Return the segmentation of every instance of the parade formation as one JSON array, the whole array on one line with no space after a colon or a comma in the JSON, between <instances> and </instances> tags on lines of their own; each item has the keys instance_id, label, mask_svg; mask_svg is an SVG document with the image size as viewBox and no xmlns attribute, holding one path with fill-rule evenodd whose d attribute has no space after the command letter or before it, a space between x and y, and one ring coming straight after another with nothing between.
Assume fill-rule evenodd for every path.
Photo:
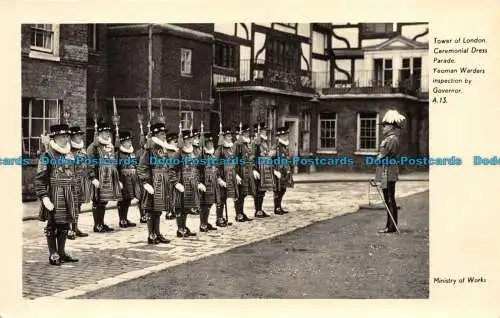
<instances>
[{"instance_id":1,"label":"parade formation","mask_svg":"<svg viewBox=\"0 0 500 318\"><path fill-rule=\"evenodd\" d=\"M265 218L271 216L262 208L266 193L274 192L274 215L282 215L289 212L283 207L283 199L288 188L293 188L294 184L287 127L280 127L271 131L264 122L254 125L252 135L250 126L240 123L238 127L223 127L221 122L217 133L205 131L202 120L200 130L183 130L180 123L178 131L169 131L161 115L155 123L148 122L148 132L144 132L140 119L140 149L134 150L131 131L120 131L116 122L114 130L107 122L96 123L94 141L85 149L83 140L84 132L78 127L70 127L66 124L52 125L43 156L51 159L64 158L66 164L52 164L53 160L40 160L35 180L37 195L41 201L40 220L46 222L45 232L51 265L79 261L65 251L66 239L89 236L78 228L78 217L82 203L92 202L92 210L94 222L93 232L101 234L115 231L112 227L105 223L105 206L110 201L118 201L119 227L124 229L137 226L127 218L132 199L138 201L141 223L147 223L147 244L167 244L172 241L162 234L160 227L162 214L168 220L176 219L177 229L176 238L186 238L197 235L194 230L186 226L187 214L199 215L199 232L204 233L232 225L228 216L228 199L234 200L235 222L253 222L244 210L244 199L251 196L254 202L254 218ZM397 225L397 208L394 197L397 170L389 167L377 174L377 186L382 187L389 214L385 233L394 232ZM382 142L380 157L398 155L398 129L404 117L392 110L383 120L385 138ZM216 160L242 158L244 164L188 164L196 159ZM81 156L93 160L88 164L71 164L71 160ZM216 226L208 222L210 210L215 204ZM178 159L179 164L172 164L171 160L159 165L154 159ZM111 159L121 159L118 164L102 163ZM269 159L276 164L266 164L258 158ZM286 161L272 160L285 157Z\"/></svg>"}]
</instances>

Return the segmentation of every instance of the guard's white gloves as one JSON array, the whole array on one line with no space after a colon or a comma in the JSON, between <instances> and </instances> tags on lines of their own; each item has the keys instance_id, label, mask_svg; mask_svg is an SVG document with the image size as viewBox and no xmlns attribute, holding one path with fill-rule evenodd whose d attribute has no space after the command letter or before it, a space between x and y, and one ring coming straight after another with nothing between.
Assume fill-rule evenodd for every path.
<instances>
[{"instance_id":1,"label":"guard's white gloves","mask_svg":"<svg viewBox=\"0 0 500 318\"><path fill-rule=\"evenodd\" d=\"M274 169L274 174L279 180L281 177L281 173L279 171L275 170Z\"/></svg>"},{"instance_id":2,"label":"guard's white gloves","mask_svg":"<svg viewBox=\"0 0 500 318\"><path fill-rule=\"evenodd\" d=\"M94 186L95 188L99 188L99 184L100 185L98 180L97 179L93 179L91 182Z\"/></svg>"},{"instance_id":3,"label":"guard's white gloves","mask_svg":"<svg viewBox=\"0 0 500 318\"><path fill-rule=\"evenodd\" d=\"M124 183L120 182L119 183L120 190L124 189L123 188L123 184Z\"/></svg>"},{"instance_id":4,"label":"guard's white gloves","mask_svg":"<svg viewBox=\"0 0 500 318\"><path fill-rule=\"evenodd\" d=\"M258 171L254 170L253 171L253 175L255 179L259 180L260 179L260 175Z\"/></svg>"},{"instance_id":5,"label":"guard's white gloves","mask_svg":"<svg viewBox=\"0 0 500 318\"><path fill-rule=\"evenodd\" d=\"M45 208L50 211L53 211L54 207L54 206L49 197L43 197L42 202Z\"/></svg>"},{"instance_id":6,"label":"guard's white gloves","mask_svg":"<svg viewBox=\"0 0 500 318\"><path fill-rule=\"evenodd\" d=\"M175 188L180 192L184 192L184 190L185 190L183 185L180 183L176 183Z\"/></svg>"},{"instance_id":7,"label":"guard's white gloves","mask_svg":"<svg viewBox=\"0 0 500 318\"><path fill-rule=\"evenodd\" d=\"M225 181L224 181L220 178L218 178L217 181L219 185L220 186L225 188L226 186L227 188L227 185Z\"/></svg>"},{"instance_id":8,"label":"guard's white gloves","mask_svg":"<svg viewBox=\"0 0 500 318\"><path fill-rule=\"evenodd\" d=\"M236 175L236 180L238 185L241 185L241 181L242 181L241 177L238 175Z\"/></svg>"},{"instance_id":9,"label":"guard's white gloves","mask_svg":"<svg viewBox=\"0 0 500 318\"><path fill-rule=\"evenodd\" d=\"M143 186L146 191L150 194L154 194L154 190L152 186L150 184L146 183Z\"/></svg>"},{"instance_id":10,"label":"guard's white gloves","mask_svg":"<svg viewBox=\"0 0 500 318\"><path fill-rule=\"evenodd\" d=\"M206 188L204 184L200 183L198 185L198 190L204 192L206 191Z\"/></svg>"}]
</instances>

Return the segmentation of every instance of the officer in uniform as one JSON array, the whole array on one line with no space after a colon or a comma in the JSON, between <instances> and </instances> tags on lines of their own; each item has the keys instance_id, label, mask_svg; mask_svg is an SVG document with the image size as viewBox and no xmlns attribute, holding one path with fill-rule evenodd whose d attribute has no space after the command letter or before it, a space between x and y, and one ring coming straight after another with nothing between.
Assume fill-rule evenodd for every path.
<instances>
[{"instance_id":1,"label":"officer in uniform","mask_svg":"<svg viewBox=\"0 0 500 318\"><path fill-rule=\"evenodd\" d=\"M220 167L221 187L221 203L220 208L217 206L217 217L216 226L220 227L224 227L230 224L227 219L227 218L222 215L225 208L227 211L227 199L230 198L236 200L238 196L238 185L241 181L241 179L236 172L236 164L230 164L227 162L235 159L233 139L231 128L224 128L219 145L219 149L218 156L221 161ZM226 163L222 163L223 160Z\"/></svg>"},{"instance_id":2,"label":"officer in uniform","mask_svg":"<svg viewBox=\"0 0 500 318\"><path fill-rule=\"evenodd\" d=\"M377 166L376 171L376 180L382 189L384 200L389 208L394 219L394 223L392 220L388 212L387 214L386 227L378 233L390 233L395 232L398 220L398 210L395 198L395 193L396 183L398 179L399 169L397 165L391 165L385 165ZM399 159L400 154L399 143L399 136L405 117L395 110L389 110L384 116L381 124L382 128L383 139L380 145L380 150L377 159L382 159L386 158L391 159Z\"/></svg>"},{"instance_id":3,"label":"officer in uniform","mask_svg":"<svg viewBox=\"0 0 500 318\"><path fill-rule=\"evenodd\" d=\"M77 185L76 189L79 200L78 207L78 213L75 214L75 218L72 224L72 228L68 233L68 239L73 240L77 237L85 237L89 235L81 231L78 227L78 222L79 214L81 211L81 205L84 203L90 202L91 196L91 184L87 172L86 165L84 161L86 158L86 151L83 139L84 133L79 126L70 127L71 141L71 151L77 159L75 169L75 176Z\"/></svg>"},{"instance_id":4,"label":"officer in uniform","mask_svg":"<svg viewBox=\"0 0 500 318\"><path fill-rule=\"evenodd\" d=\"M194 236L197 234L190 231L186 224L187 220L187 214L189 214L191 210L195 210L199 211L200 207L200 191L205 192L206 188L203 184L199 182L198 164L195 160L199 159L193 152L193 144L192 146L193 137L190 131L184 131L182 144L180 148L181 166L181 179L180 177L181 182L184 187L181 197L176 203L176 213L178 229L177 232L177 237L185 237Z\"/></svg>"},{"instance_id":5,"label":"officer in uniform","mask_svg":"<svg viewBox=\"0 0 500 318\"><path fill-rule=\"evenodd\" d=\"M235 203L236 215L235 220L238 222L252 221L244 212L244 200L247 195L253 195L255 192L255 188L253 164L254 160L252 150L250 145L249 126L243 125L235 143L235 157L244 161L236 165L236 173L240 178L240 182L238 182L238 196Z\"/></svg>"},{"instance_id":6,"label":"officer in uniform","mask_svg":"<svg viewBox=\"0 0 500 318\"><path fill-rule=\"evenodd\" d=\"M173 193L173 187L183 186L178 183L178 165L171 161L178 159L178 148L167 143L166 128L163 123L156 123L151 126L151 135L150 144L144 152L141 158L137 169L140 182L147 193L144 202L144 206L147 217L148 229L148 244L171 243L160 233L160 219L162 211L168 211L171 202L175 200Z\"/></svg>"},{"instance_id":7,"label":"officer in uniform","mask_svg":"<svg viewBox=\"0 0 500 318\"><path fill-rule=\"evenodd\" d=\"M40 158L34 182L38 198L41 200L40 214L39 216L41 221L48 221L45 230L49 252L49 264L58 266L63 262L76 262L79 260L72 257L65 251L65 247L67 236L70 226L74 220L76 215L79 211L78 206L80 201L78 197L77 187L75 175L75 157L71 151L70 136L70 130L68 125L63 124L50 126L50 141L46 151Z\"/></svg>"},{"instance_id":8,"label":"officer in uniform","mask_svg":"<svg viewBox=\"0 0 500 318\"><path fill-rule=\"evenodd\" d=\"M287 162L281 162L275 165L274 176L274 213L280 215L288 213L289 212L282 208L282 200L287 188L291 188L294 186L293 177L293 172L291 164L291 158L288 147L289 142L288 139L288 135L289 131L287 127L282 127L277 129L276 134L277 140L275 150L276 151L275 158L287 159Z\"/></svg>"},{"instance_id":9,"label":"officer in uniform","mask_svg":"<svg viewBox=\"0 0 500 318\"><path fill-rule=\"evenodd\" d=\"M141 188L136 169L138 164L132 143L132 134L128 131L119 131L119 138L120 144L118 150L118 169L121 183L123 184L122 195L122 200L118 201L119 225L120 228L134 227L137 225L129 220L128 219L128 212L131 202L134 198L141 199Z\"/></svg>"},{"instance_id":10,"label":"officer in uniform","mask_svg":"<svg viewBox=\"0 0 500 318\"><path fill-rule=\"evenodd\" d=\"M224 184L220 176L219 164L216 161L217 159L214 146L214 140L217 140L217 135L210 134L209 132L204 132L201 138L203 139L201 143L202 150L200 156L206 162L201 162L199 166L200 176L200 182L205 185L206 191L200 193L200 204L201 208L200 219L200 232L207 232L212 230L216 230L218 229L208 222L210 210L214 203L218 207L221 201L221 195L220 186Z\"/></svg>"},{"instance_id":11,"label":"officer in uniform","mask_svg":"<svg viewBox=\"0 0 500 318\"><path fill-rule=\"evenodd\" d=\"M139 205L140 217L140 223L147 223L147 217L145 211L145 206L144 202L148 193L143 187L140 187L140 197L138 205ZM148 146L148 138L147 133L143 133L143 135L141 139L141 145L140 149L137 150L136 155L137 160L141 160L140 159L144 153Z\"/></svg>"},{"instance_id":12,"label":"officer in uniform","mask_svg":"<svg viewBox=\"0 0 500 318\"><path fill-rule=\"evenodd\" d=\"M267 127L265 127L265 122L254 126L254 130L257 132L253 145L254 158L253 165L253 171L255 186L254 202L255 210L255 217L261 218L265 217L269 217L269 215L263 211L263 203L265 195L267 191L273 191L273 168L271 163L273 154L269 146L267 131Z\"/></svg>"},{"instance_id":13,"label":"officer in uniform","mask_svg":"<svg viewBox=\"0 0 500 318\"><path fill-rule=\"evenodd\" d=\"M114 146L112 142L110 125L106 123L99 123L97 129L98 133L97 140L90 144L87 150L88 159L92 160L88 170L89 178L93 185L93 206L92 208L94 220L94 232L100 233L114 231L104 222L105 214L105 207L108 201L117 201L121 200L121 192L123 185L119 179L119 174L116 165L111 164L111 161L116 160L116 155Z\"/></svg>"}]
</instances>

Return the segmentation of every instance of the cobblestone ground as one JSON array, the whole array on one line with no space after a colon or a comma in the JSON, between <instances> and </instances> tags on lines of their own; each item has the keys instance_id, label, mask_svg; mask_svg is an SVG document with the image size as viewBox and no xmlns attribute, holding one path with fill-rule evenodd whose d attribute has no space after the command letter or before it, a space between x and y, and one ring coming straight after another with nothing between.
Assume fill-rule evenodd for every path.
<instances>
[{"instance_id":1,"label":"cobblestone ground","mask_svg":"<svg viewBox=\"0 0 500 318\"><path fill-rule=\"evenodd\" d=\"M166 220L162 218L162 232L172 240L172 244L151 246L146 243L147 231L145 224L139 224L136 228L118 229L118 216L116 210L108 210L106 214L106 223L115 228L114 232L102 234L91 233L92 228L93 222L91 213L80 214L80 228L91 235L85 238L78 238L74 241L68 241L68 250L72 256L79 258L80 262L57 267L48 265L48 256L42 222L34 221L23 222L23 297L32 299L52 295L56 297L69 298L135 278L173 266L214 254L222 253L232 248L280 235L311 224L357 210L359 205L367 203L367 183L355 182L348 183L300 184L286 194L283 205L290 213L283 216L272 215L272 217L243 223L234 223L234 209L231 201L228 206L229 216L234 225L208 233L199 233L194 238L180 239L174 237L176 229L175 220ZM396 191L398 198L428 190L428 182L398 182ZM198 233L199 221L197 216L189 216L188 227ZM272 212L272 194L268 194L264 202L264 211ZM248 216L253 217L253 199L247 198L245 206ZM133 206L129 213L131 221L137 222L139 214L137 208ZM214 210L212 209L210 221L214 225Z\"/></svg>"}]
</instances>

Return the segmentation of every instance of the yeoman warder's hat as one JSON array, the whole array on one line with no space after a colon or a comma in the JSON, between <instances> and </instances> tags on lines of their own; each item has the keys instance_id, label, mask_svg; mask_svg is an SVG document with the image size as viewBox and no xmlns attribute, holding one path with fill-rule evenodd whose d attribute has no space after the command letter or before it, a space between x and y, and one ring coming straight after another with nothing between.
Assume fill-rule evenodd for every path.
<instances>
[{"instance_id":1,"label":"yeoman warder's hat","mask_svg":"<svg viewBox=\"0 0 500 318\"><path fill-rule=\"evenodd\" d=\"M50 132L49 136L52 137L54 137L60 135L68 135L71 133L70 130L69 126L66 124L55 124L57 125L52 125L50 128Z\"/></svg>"}]
</instances>

